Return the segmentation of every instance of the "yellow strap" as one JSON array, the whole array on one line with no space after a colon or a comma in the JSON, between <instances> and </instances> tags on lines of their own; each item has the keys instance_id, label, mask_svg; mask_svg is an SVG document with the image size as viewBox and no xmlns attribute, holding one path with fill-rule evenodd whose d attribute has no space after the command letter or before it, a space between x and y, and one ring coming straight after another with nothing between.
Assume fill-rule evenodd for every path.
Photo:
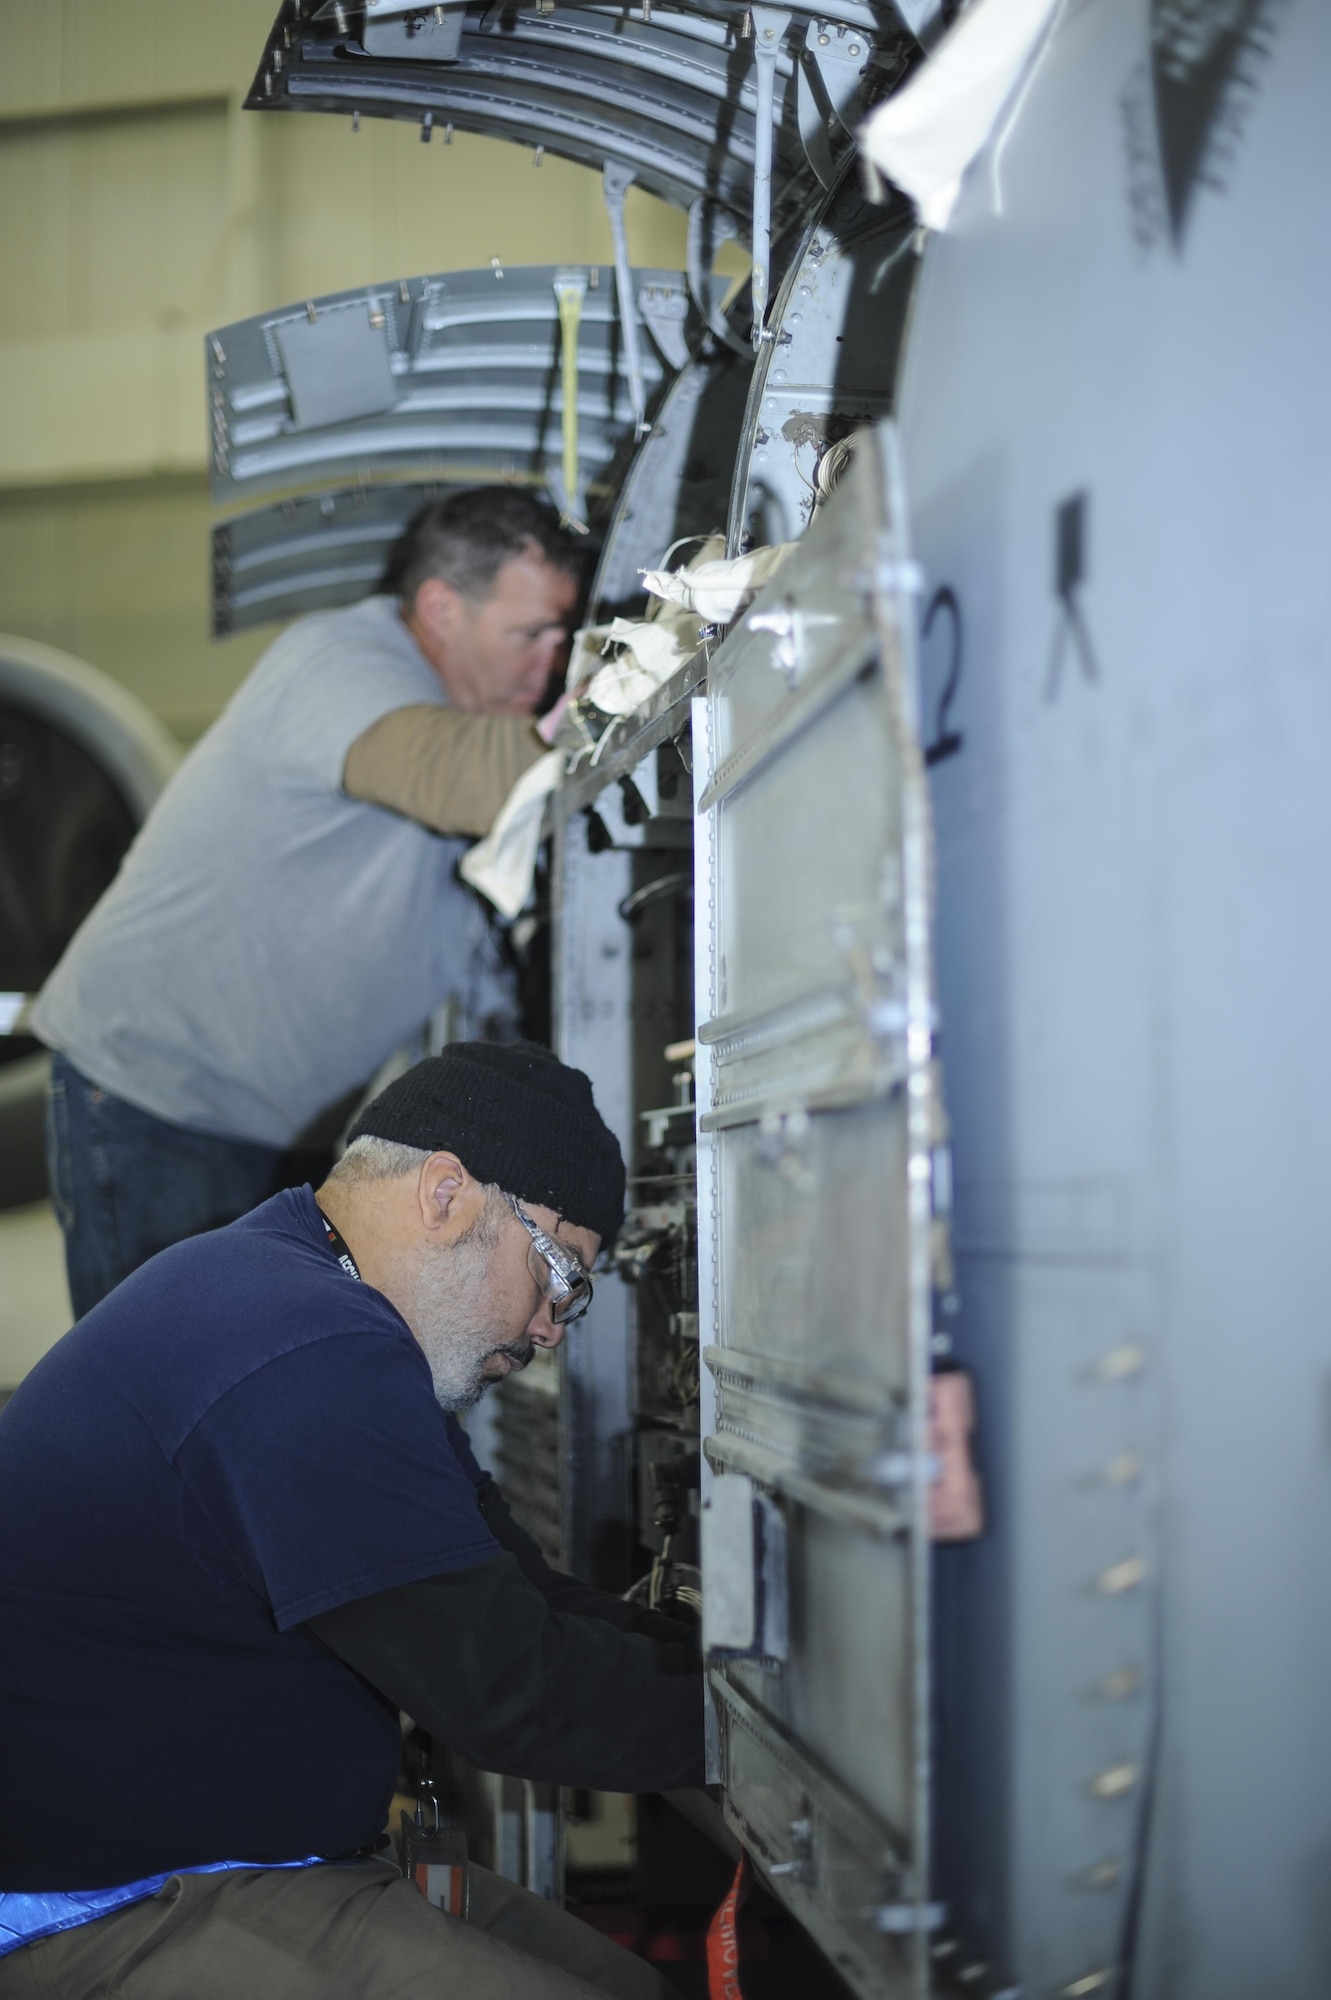
<instances>
[{"instance_id":1,"label":"yellow strap","mask_svg":"<svg viewBox=\"0 0 1331 2000\"><path fill-rule=\"evenodd\" d=\"M555 274L554 287L558 303L562 341L562 411L563 479L566 509L576 515L579 503L578 343L582 308L588 282L586 271L560 270Z\"/></svg>"}]
</instances>

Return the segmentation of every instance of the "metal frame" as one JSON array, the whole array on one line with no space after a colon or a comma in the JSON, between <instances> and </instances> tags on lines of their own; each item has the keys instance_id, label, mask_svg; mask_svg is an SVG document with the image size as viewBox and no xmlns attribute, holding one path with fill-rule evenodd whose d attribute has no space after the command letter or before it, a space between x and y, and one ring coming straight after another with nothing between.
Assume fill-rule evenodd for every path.
<instances>
[{"instance_id":1,"label":"metal frame","mask_svg":"<svg viewBox=\"0 0 1331 2000\"><path fill-rule=\"evenodd\" d=\"M884 209L866 202L853 161L833 169L830 188L819 195L801 240L793 252L771 312L770 339L760 345L750 384L741 448L735 459L728 520L728 546L736 555L751 546L798 539L830 490L825 462L831 448L892 412L898 365L916 271L914 212L898 203Z\"/></svg>"},{"instance_id":2,"label":"metal frame","mask_svg":"<svg viewBox=\"0 0 1331 2000\"><path fill-rule=\"evenodd\" d=\"M929 1589L927 1390L933 1326L934 1145L938 1120L927 794L914 710L913 587L895 439L883 430L811 534L714 656L695 718L698 1201L705 1523L726 1479L726 1526L716 1528L704 1570L704 1633L754 1636L712 1660L725 1812L770 1881L860 1994L924 1996L929 1991L930 1938L939 1916L929 1891ZM795 850L774 835L794 785L836 818L825 780L849 740L882 745L878 789L853 851L804 819L797 875L785 876ZM878 1340L867 1345L838 1321L838 1209L865 1211L850 1261L868 1259L873 1231L898 1247L876 1292ZM793 1296L770 1290L745 1246L780 1260L783 1229L799 1229ZM744 1539L777 1530L788 1555L745 1568ZM830 1265L801 1320L806 1251L819 1244ZM835 1637L821 1630L822 1576L842 1578ZM862 1670L844 1681L838 1644L851 1644ZM789 1615L772 1611L789 1588ZM845 1351L829 1373L827 1348Z\"/></svg>"},{"instance_id":3,"label":"metal frame","mask_svg":"<svg viewBox=\"0 0 1331 2000\"><path fill-rule=\"evenodd\" d=\"M493 11L485 7L416 9L405 38L380 18L405 11L382 5L314 5L295 0L275 21L246 104L250 109L349 113L356 131L362 114L412 120L424 141L462 129L530 145L538 161L548 151L605 172L608 194L630 181L690 212L723 218L719 233L745 237L753 248L752 339L763 343L774 247L798 229L817 185L829 183L834 159L848 155L857 114L934 31L936 0L913 0L892 10L851 0L796 10L730 5L654 7L555 6L548 0ZM706 298L701 226L694 229L689 276L696 301L723 342L731 340ZM875 66L889 48L898 53L885 74Z\"/></svg>"}]
</instances>

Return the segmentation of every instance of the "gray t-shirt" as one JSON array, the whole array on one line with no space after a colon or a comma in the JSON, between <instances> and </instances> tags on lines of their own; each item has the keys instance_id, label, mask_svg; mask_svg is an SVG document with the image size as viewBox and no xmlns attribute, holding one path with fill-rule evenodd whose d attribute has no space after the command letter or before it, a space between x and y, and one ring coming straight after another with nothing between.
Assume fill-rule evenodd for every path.
<instances>
[{"instance_id":1,"label":"gray t-shirt","mask_svg":"<svg viewBox=\"0 0 1331 2000\"><path fill-rule=\"evenodd\" d=\"M341 777L350 744L383 715L404 706L445 701L442 686L399 617L396 600L378 596L345 610L303 618L278 638L166 787L105 895L78 931L35 1005L34 1031L102 1088L164 1119L202 1131L286 1147L326 1110L362 1082L463 977L476 929L473 900L453 875L466 842L441 837L409 819L343 794Z\"/></svg>"}]
</instances>

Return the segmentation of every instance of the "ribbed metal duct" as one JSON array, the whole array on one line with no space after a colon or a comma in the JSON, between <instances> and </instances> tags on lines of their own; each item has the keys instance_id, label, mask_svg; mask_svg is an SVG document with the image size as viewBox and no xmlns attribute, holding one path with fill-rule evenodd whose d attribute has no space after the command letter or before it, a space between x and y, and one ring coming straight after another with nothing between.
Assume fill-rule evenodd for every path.
<instances>
[{"instance_id":1,"label":"ribbed metal duct","mask_svg":"<svg viewBox=\"0 0 1331 2000\"><path fill-rule=\"evenodd\" d=\"M293 498L239 515L213 529L213 633L217 638L266 622L279 621L353 602L375 590L394 541L418 507L445 490L439 485L411 485L353 488Z\"/></svg>"},{"instance_id":2,"label":"ribbed metal duct","mask_svg":"<svg viewBox=\"0 0 1331 2000\"><path fill-rule=\"evenodd\" d=\"M622 322L613 268L501 267L424 276L303 301L217 330L206 341L214 500L224 504L256 494L396 475L447 485L502 479L559 489L565 443L560 292L571 285L579 294L576 335L578 490L600 486L703 329L690 310L682 273L639 269L631 274L636 314L633 355Z\"/></svg>"},{"instance_id":3,"label":"ribbed metal duct","mask_svg":"<svg viewBox=\"0 0 1331 2000\"><path fill-rule=\"evenodd\" d=\"M398 0L305 7L297 0L278 15L247 101L248 108L399 118L419 123L422 140L457 129L503 138L615 173L696 214L690 273L696 297L701 295L707 233L736 234L754 247L754 316L761 322L769 290L769 247L797 225L845 152L862 112L895 84L939 14L938 0L901 0L900 7L843 0L813 10L727 5L658 9L645 0L635 9L532 5L408 7Z\"/></svg>"}]
</instances>

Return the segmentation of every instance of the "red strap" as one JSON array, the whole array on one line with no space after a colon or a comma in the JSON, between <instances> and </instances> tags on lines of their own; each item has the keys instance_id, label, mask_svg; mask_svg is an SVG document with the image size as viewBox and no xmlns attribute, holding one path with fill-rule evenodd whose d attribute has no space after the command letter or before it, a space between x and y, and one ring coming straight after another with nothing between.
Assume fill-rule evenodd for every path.
<instances>
[{"instance_id":1,"label":"red strap","mask_svg":"<svg viewBox=\"0 0 1331 2000\"><path fill-rule=\"evenodd\" d=\"M732 1885L709 1925L706 1947L709 2000L743 2000L739 1974L739 1945L737 1931L738 1912L747 1895L749 1887L749 1866L747 1853L742 1850Z\"/></svg>"}]
</instances>

